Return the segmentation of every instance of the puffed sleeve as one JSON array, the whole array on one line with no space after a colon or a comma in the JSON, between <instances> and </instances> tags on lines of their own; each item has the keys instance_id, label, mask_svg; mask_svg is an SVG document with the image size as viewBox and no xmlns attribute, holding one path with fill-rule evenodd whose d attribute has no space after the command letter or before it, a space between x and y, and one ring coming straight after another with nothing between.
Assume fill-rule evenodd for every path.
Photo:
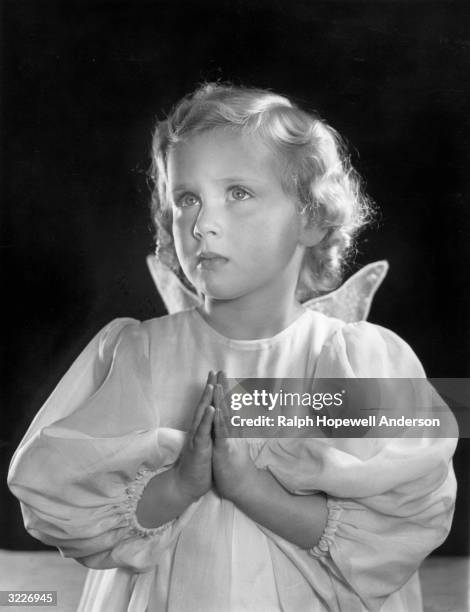
<instances>
[{"instance_id":1,"label":"puffed sleeve","mask_svg":"<svg viewBox=\"0 0 470 612\"><path fill-rule=\"evenodd\" d=\"M320 541L309 553L329 574L331 580L338 583L338 593L346 585L369 610L379 610L387 597L405 585L428 554L445 540L450 529L454 509L456 482L451 462L456 444L457 430L454 417L442 401L439 410L445 424L439 435L429 436L426 431L390 438L369 437L357 438L326 438L270 440L257 459L257 465L269 470L287 489L296 494L309 494L319 491L326 493L329 512L327 526ZM325 345L319 358L315 374L316 378L391 378L422 379L425 375L421 364L409 346L393 332L366 322L345 325L337 331ZM409 384L398 385L397 405L403 405L411 399L422 405L436 400L430 385L423 380L409 392Z\"/></svg>"},{"instance_id":2,"label":"puffed sleeve","mask_svg":"<svg viewBox=\"0 0 470 612\"><path fill-rule=\"evenodd\" d=\"M8 476L9 489L19 499L26 529L34 537L49 545L57 546L64 557L72 557L90 568L126 567L142 573L155 565L159 555L177 536L186 520L184 514L176 520L155 529L147 529L139 525L136 516L136 507L146 484L152 477L173 465L182 447L184 433L160 427L152 400L149 334L145 324L131 319L116 319L106 326L90 343L75 361L33 421L12 458Z\"/></svg>"}]
</instances>

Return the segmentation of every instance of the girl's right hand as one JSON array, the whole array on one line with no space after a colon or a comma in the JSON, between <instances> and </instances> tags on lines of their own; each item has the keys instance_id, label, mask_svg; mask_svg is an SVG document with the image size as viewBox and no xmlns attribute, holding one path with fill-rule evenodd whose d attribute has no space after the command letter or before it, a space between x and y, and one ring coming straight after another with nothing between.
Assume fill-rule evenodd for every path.
<instances>
[{"instance_id":1,"label":"girl's right hand","mask_svg":"<svg viewBox=\"0 0 470 612\"><path fill-rule=\"evenodd\" d=\"M216 378L215 374L211 371L208 376L206 386L195 412L192 424L182 451L175 465L175 473L180 490L194 502L211 489L212 481L212 446L211 429L214 415L213 394Z\"/></svg>"}]
</instances>

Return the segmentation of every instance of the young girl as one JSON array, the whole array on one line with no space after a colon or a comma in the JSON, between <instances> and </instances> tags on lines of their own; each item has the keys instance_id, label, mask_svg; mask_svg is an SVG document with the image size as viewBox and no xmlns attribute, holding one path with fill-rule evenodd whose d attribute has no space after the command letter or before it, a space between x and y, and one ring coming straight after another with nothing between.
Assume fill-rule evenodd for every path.
<instances>
[{"instance_id":1,"label":"young girl","mask_svg":"<svg viewBox=\"0 0 470 612\"><path fill-rule=\"evenodd\" d=\"M445 539L451 524L456 487L451 462L455 438L355 438L237 439L226 437L225 378L423 378L423 368L409 346L391 331L365 322L347 324L301 306L308 297L335 287L354 234L367 219L368 204L337 133L316 115L305 113L287 99L267 91L210 84L183 99L155 131L153 152L155 189L152 207L158 230L158 256L201 296L201 306L145 322L125 318L113 320L95 337L73 365L34 420L11 461L8 485L21 502L25 525L30 534L90 568L78 610L85 612L187 612L420 611L421 601L417 569L424 558Z\"/></svg>"}]
</instances>

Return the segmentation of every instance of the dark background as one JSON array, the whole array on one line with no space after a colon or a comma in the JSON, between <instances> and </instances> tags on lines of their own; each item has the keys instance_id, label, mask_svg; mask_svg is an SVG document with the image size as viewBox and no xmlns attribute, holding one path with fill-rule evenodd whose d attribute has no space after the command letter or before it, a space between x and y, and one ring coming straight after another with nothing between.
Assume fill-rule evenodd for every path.
<instances>
[{"instance_id":1,"label":"dark background","mask_svg":"<svg viewBox=\"0 0 470 612\"><path fill-rule=\"evenodd\" d=\"M147 175L151 129L177 99L204 80L229 79L237 83L272 88L321 113L351 143L355 165L367 180L368 191L383 211L379 224L365 232L353 270L376 259L387 259L392 267L374 302L370 320L393 329L414 347L430 377L470 377L469 205L470 9L466 2L333 2L257 0L245 1L70 1L12 0L1 3L1 56L2 302L4 307L2 377L1 471L5 474L12 454L32 418L74 358L97 331L114 317L127 316L144 319L165 313L146 268L145 257L153 249L148 207ZM453 530L439 554L467 554L469 541L469 443L461 440L455 459L460 488ZM10 494L2 476L0 548L44 548L24 531L18 503Z\"/></svg>"}]
</instances>

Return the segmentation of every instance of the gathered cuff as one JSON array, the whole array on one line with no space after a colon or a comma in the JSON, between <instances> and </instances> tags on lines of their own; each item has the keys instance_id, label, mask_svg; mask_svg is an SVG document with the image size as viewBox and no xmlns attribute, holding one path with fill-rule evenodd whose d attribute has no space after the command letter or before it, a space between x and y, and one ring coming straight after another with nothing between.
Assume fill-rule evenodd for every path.
<instances>
[{"instance_id":1,"label":"gathered cuff","mask_svg":"<svg viewBox=\"0 0 470 612\"><path fill-rule=\"evenodd\" d=\"M146 468L141 468L137 473L135 479L127 486L126 491L127 498L125 516L130 526L130 533L135 536L142 537L148 537L160 535L170 527L176 520L176 518L155 528L148 528L141 526L137 519L136 512L138 503L142 496L144 490L149 481L156 475L162 471L153 471Z\"/></svg>"},{"instance_id":2,"label":"gathered cuff","mask_svg":"<svg viewBox=\"0 0 470 612\"><path fill-rule=\"evenodd\" d=\"M339 520L342 509L339 504L328 497L327 500L328 514L327 523L323 533L318 543L312 548L308 550L309 554L317 558L323 557L327 554L334 539L339 522Z\"/></svg>"}]
</instances>

